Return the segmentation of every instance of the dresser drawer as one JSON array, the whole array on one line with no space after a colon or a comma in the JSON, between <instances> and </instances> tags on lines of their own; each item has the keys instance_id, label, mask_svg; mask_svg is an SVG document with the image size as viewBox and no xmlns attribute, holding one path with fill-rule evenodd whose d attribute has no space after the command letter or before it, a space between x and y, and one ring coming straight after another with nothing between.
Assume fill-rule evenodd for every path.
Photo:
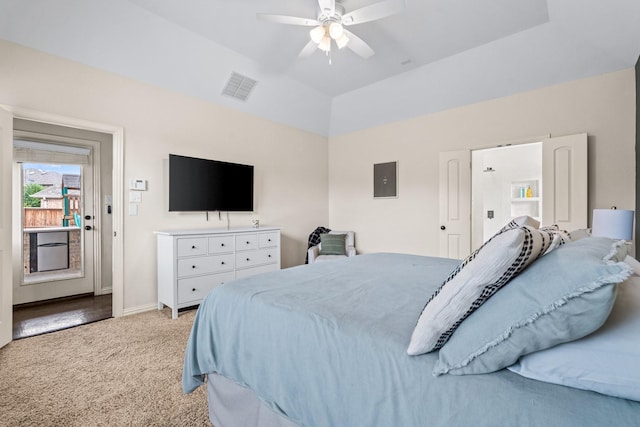
<instances>
[{"instance_id":1,"label":"dresser drawer","mask_svg":"<svg viewBox=\"0 0 640 427\"><path fill-rule=\"evenodd\" d=\"M266 249L262 249L256 252L256 258L260 264L266 264L277 263L279 258L279 248L268 248Z\"/></svg>"},{"instance_id":2,"label":"dresser drawer","mask_svg":"<svg viewBox=\"0 0 640 427\"><path fill-rule=\"evenodd\" d=\"M277 263L278 259L278 248L268 248L250 252L238 253L236 255L236 268L249 268L258 265L268 264L273 263Z\"/></svg>"},{"instance_id":3,"label":"dresser drawer","mask_svg":"<svg viewBox=\"0 0 640 427\"><path fill-rule=\"evenodd\" d=\"M178 297L178 304L182 304L190 302L197 304L207 295L209 291L215 287L228 282L235 278L235 274L232 270L232 272L221 273L178 280Z\"/></svg>"},{"instance_id":4,"label":"dresser drawer","mask_svg":"<svg viewBox=\"0 0 640 427\"><path fill-rule=\"evenodd\" d=\"M206 255L208 247L208 242L206 237L200 237L198 238L183 238L177 239L177 256L180 257L195 256L202 255Z\"/></svg>"},{"instance_id":5,"label":"dresser drawer","mask_svg":"<svg viewBox=\"0 0 640 427\"><path fill-rule=\"evenodd\" d=\"M243 234L235 236L235 246L237 251L253 250L258 248L258 234Z\"/></svg>"},{"instance_id":6,"label":"dresser drawer","mask_svg":"<svg viewBox=\"0 0 640 427\"><path fill-rule=\"evenodd\" d=\"M259 237L259 247L262 248L273 247L278 246L279 237L279 233L277 232L271 232L269 233L262 233L258 235Z\"/></svg>"},{"instance_id":7,"label":"dresser drawer","mask_svg":"<svg viewBox=\"0 0 640 427\"><path fill-rule=\"evenodd\" d=\"M275 271L279 270L279 266L276 264L263 264L265 265L253 266L255 267L240 269L236 270L236 279L253 276L259 274L267 272Z\"/></svg>"},{"instance_id":8,"label":"dresser drawer","mask_svg":"<svg viewBox=\"0 0 640 427\"><path fill-rule=\"evenodd\" d=\"M229 254L216 255L210 256L189 258L183 259L179 259L177 265L177 278L207 274L233 270L235 257L233 253Z\"/></svg>"},{"instance_id":9,"label":"dresser drawer","mask_svg":"<svg viewBox=\"0 0 640 427\"><path fill-rule=\"evenodd\" d=\"M234 245L235 241L234 236L230 235L226 236L220 236L210 237L208 245L210 254L225 253L234 251Z\"/></svg>"}]
</instances>

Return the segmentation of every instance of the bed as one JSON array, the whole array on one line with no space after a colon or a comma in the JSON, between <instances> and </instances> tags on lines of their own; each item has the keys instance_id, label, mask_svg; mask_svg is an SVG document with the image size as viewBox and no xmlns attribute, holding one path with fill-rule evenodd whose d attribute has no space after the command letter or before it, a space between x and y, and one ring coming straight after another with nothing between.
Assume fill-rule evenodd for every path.
<instances>
[{"instance_id":1,"label":"bed","mask_svg":"<svg viewBox=\"0 0 640 427\"><path fill-rule=\"evenodd\" d=\"M606 240L589 237L563 246L535 261L460 324L449 340L441 349L414 356L406 354L417 320L429 299L461 264L460 260L388 253L362 255L339 261L301 266L241 279L214 289L199 307L186 350L183 374L183 389L186 394L207 383L210 417L215 427L244 426L494 426L498 425L537 426L633 426L640 424L640 401L531 378L513 368L531 351L529 342L546 341L531 338L530 324L538 324L545 334L551 321L568 324L586 314L583 305L605 304L605 316L613 307L617 283L625 280L630 274L619 261L604 258L621 247ZM486 339L487 329L502 328L495 316L496 310L507 313L509 323L522 314L526 320L483 347L475 344L473 360L458 365L450 360L460 348L478 339ZM534 282L554 287L535 297L537 305L548 293L565 292L564 296L552 295L552 303L534 316L509 299L528 294ZM598 276L593 280L585 275L589 267L571 266L568 278L549 271L585 258L585 252L597 258ZM578 320L571 336L556 337L537 346L555 348L557 344L586 334L581 325L589 321ZM578 287L560 291L553 281L583 281ZM509 367L493 364L498 348ZM525 349L512 353L519 339L526 341ZM589 299L604 291L606 303ZM474 366L474 372L463 372L489 353L490 357ZM573 305L581 313L563 312Z\"/></svg>"}]
</instances>

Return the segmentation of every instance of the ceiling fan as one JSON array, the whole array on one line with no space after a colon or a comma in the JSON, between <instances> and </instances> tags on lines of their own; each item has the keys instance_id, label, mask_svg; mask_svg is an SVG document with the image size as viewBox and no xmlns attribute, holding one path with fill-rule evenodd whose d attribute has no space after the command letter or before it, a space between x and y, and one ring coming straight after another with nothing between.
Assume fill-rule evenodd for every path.
<instances>
[{"instance_id":1,"label":"ceiling fan","mask_svg":"<svg viewBox=\"0 0 640 427\"><path fill-rule=\"evenodd\" d=\"M329 55L333 43L340 49L347 47L363 58L369 58L374 54L374 50L364 41L353 33L343 27L360 24L384 18L400 12L404 9L404 0L384 0L346 13L343 6L335 0L318 0L317 18L306 18L293 16L258 13L257 18L265 21L283 24L315 27L309 33L311 39L298 55L299 58L307 58L318 49Z\"/></svg>"}]
</instances>

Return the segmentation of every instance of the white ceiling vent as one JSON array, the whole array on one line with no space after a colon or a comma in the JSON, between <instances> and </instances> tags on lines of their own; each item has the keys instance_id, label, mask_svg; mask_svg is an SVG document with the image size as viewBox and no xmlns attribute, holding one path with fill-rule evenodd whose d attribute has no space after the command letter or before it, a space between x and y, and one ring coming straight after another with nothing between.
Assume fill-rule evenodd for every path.
<instances>
[{"instance_id":1,"label":"white ceiling vent","mask_svg":"<svg viewBox=\"0 0 640 427\"><path fill-rule=\"evenodd\" d=\"M222 94L244 101L246 101L257 82L257 81L242 75L233 71L229 79L229 80L223 90Z\"/></svg>"}]
</instances>

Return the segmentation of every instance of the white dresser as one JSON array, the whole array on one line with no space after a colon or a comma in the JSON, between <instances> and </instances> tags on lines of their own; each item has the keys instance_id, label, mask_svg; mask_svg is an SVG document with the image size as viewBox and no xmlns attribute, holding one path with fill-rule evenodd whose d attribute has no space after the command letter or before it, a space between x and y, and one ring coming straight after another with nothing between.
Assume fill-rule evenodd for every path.
<instances>
[{"instance_id":1,"label":"white dresser","mask_svg":"<svg viewBox=\"0 0 640 427\"><path fill-rule=\"evenodd\" d=\"M280 269L280 229L272 227L227 229L157 231L157 262L158 284L158 309L162 309L165 305L172 308L172 318L177 318L178 309L199 304L209 291L219 285L235 279Z\"/></svg>"}]
</instances>

